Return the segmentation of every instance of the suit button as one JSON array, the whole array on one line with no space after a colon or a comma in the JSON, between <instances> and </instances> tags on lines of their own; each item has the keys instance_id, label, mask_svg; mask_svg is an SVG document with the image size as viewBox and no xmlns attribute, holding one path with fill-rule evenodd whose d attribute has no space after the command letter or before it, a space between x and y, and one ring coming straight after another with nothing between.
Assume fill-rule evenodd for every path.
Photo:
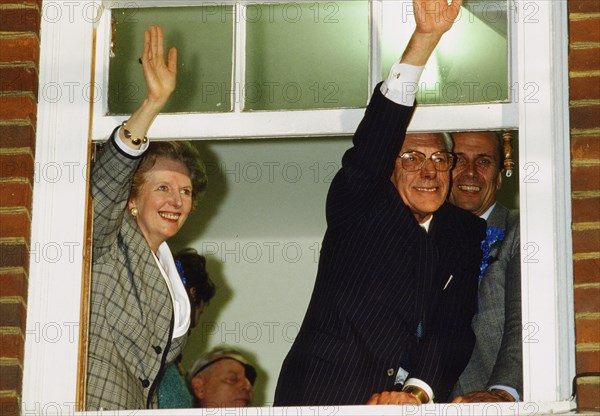
<instances>
[{"instance_id":1,"label":"suit button","mask_svg":"<svg viewBox=\"0 0 600 416\"><path fill-rule=\"evenodd\" d=\"M159 346L153 346L153 348L156 353L157 354L161 354L162 352L162 348Z\"/></svg>"},{"instance_id":2,"label":"suit button","mask_svg":"<svg viewBox=\"0 0 600 416\"><path fill-rule=\"evenodd\" d=\"M141 381L143 388L147 388L151 385L150 384L149 380L145 379L143 380L141 380Z\"/></svg>"},{"instance_id":3,"label":"suit button","mask_svg":"<svg viewBox=\"0 0 600 416\"><path fill-rule=\"evenodd\" d=\"M394 375L394 370L393 368L389 368L387 371L387 375L391 377L392 376Z\"/></svg>"}]
</instances>

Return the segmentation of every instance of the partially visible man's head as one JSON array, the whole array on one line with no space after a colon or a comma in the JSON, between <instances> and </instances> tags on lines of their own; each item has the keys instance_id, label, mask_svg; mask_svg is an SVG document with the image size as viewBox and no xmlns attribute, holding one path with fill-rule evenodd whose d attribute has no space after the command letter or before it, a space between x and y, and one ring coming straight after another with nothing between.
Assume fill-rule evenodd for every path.
<instances>
[{"instance_id":1,"label":"partially visible man's head","mask_svg":"<svg viewBox=\"0 0 600 416\"><path fill-rule=\"evenodd\" d=\"M454 152L457 157L456 165L452 172L453 183L449 201L454 204L479 216L486 212L496 201L496 194L502 183L502 170L503 158L502 143L494 132L461 132L452 134L454 142Z\"/></svg>"},{"instance_id":2,"label":"partially visible man's head","mask_svg":"<svg viewBox=\"0 0 600 416\"><path fill-rule=\"evenodd\" d=\"M197 402L197 407L206 408L239 407L246 407L250 405L253 397L253 387L256 377L256 370L239 352L229 348L217 348L199 358L191 367L187 377L193 394Z\"/></svg>"},{"instance_id":3,"label":"partially visible man's head","mask_svg":"<svg viewBox=\"0 0 600 416\"><path fill-rule=\"evenodd\" d=\"M450 170L452 166L451 143L448 143L443 134L425 133L407 134L405 140L398 156L391 179L398 191L403 201L409 208L419 223L422 223L430 218L432 213L436 211L446 200L450 186Z\"/></svg>"}]
</instances>

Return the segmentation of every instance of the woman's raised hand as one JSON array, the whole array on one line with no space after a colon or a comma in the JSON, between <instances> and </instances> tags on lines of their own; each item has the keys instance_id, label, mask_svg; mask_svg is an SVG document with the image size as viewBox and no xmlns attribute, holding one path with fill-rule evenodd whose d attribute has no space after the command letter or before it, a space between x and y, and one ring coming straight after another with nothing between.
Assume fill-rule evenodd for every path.
<instances>
[{"instance_id":1,"label":"woman's raised hand","mask_svg":"<svg viewBox=\"0 0 600 416\"><path fill-rule=\"evenodd\" d=\"M144 31L144 47L143 54L141 59L147 91L147 100L157 105L162 108L174 90L176 85L177 65L177 48L171 47L168 52L167 60L165 63L164 50L164 33L162 27L153 25Z\"/></svg>"}]
</instances>

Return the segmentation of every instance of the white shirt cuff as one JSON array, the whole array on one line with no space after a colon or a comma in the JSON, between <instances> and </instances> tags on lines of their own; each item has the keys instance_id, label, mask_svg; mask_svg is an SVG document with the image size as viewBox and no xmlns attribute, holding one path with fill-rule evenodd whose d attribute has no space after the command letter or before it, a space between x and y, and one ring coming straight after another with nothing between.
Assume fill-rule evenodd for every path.
<instances>
[{"instance_id":1,"label":"white shirt cuff","mask_svg":"<svg viewBox=\"0 0 600 416\"><path fill-rule=\"evenodd\" d=\"M406 106L413 106L415 101L416 93L418 89L418 82L425 67L396 62L393 66L388 77L383 83L381 87L382 94L395 103Z\"/></svg>"},{"instance_id":2,"label":"white shirt cuff","mask_svg":"<svg viewBox=\"0 0 600 416\"><path fill-rule=\"evenodd\" d=\"M419 379L415 378L410 378L405 382L404 387L405 387L409 385L415 386L420 388L423 389L430 399L428 403L433 403L434 395L433 391L429 385L425 382Z\"/></svg>"},{"instance_id":3,"label":"white shirt cuff","mask_svg":"<svg viewBox=\"0 0 600 416\"><path fill-rule=\"evenodd\" d=\"M138 150L133 149L125 144L120 137L119 133L122 128L122 125L119 129L115 130L114 137L114 141L119 148L119 149L130 156L134 157L138 157L142 155L147 149L149 145L149 141L142 144Z\"/></svg>"},{"instance_id":4,"label":"white shirt cuff","mask_svg":"<svg viewBox=\"0 0 600 416\"><path fill-rule=\"evenodd\" d=\"M515 400L516 401L520 401L520 396L517 391L513 388L508 386L500 385L493 385L487 388L488 392L489 391L493 389L501 390L505 391L511 395Z\"/></svg>"}]
</instances>

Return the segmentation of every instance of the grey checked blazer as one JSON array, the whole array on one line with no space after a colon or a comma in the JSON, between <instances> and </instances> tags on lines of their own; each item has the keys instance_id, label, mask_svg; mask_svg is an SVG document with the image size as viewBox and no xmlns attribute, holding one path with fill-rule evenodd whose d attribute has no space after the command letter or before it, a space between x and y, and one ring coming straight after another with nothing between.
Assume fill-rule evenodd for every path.
<instances>
[{"instance_id":1,"label":"grey checked blazer","mask_svg":"<svg viewBox=\"0 0 600 416\"><path fill-rule=\"evenodd\" d=\"M502 385L512 387L522 396L522 357L520 247L519 211L510 211L497 202L487 221L488 226L500 227L505 233L505 238L492 246L490 256L496 258L488 267L479 288L479 309L471 324L476 337L476 344L469 363L459 379L453 392L454 396L485 389L493 385Z\"/></svg>"},{"instance_id":2,"label":"grey checked blazer","mask_svg":"<svg viewBox=\"0 0 600 416\"><path fill-rule=\"evenodd\" d=\"M156 390L166 364L174 359L182 351L186 336L171 341L173 326L173 308L168 289L147 243L126 207L133 174L140 161L121 152L114 142L113 134L100 153L92 171L92 193L94 204L92 277L87 374L86 405L87 410L108 409L135 409L155 407Z\"/></svg>"}]
</instances>

